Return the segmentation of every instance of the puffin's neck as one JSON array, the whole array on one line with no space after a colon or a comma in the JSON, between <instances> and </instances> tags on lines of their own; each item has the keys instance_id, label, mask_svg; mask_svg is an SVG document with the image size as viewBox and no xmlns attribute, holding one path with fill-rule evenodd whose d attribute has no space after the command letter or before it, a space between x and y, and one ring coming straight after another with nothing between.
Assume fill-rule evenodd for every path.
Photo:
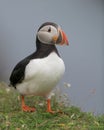
<instances>
[{"instance_id":1,"label":"puffin's neck","mask_svg":"<svg viewBox=\"0 0 104 130\"><path fill-rule=\"evenodd\" d=\"M36 46L37 50L36 51L46 56L47 56L52 52L57 52L55 53L59 56L58 50L57 49L55 45L51 45L42 43L38 40L38 37L36 41Z\"/></svg>"}]
</instances>

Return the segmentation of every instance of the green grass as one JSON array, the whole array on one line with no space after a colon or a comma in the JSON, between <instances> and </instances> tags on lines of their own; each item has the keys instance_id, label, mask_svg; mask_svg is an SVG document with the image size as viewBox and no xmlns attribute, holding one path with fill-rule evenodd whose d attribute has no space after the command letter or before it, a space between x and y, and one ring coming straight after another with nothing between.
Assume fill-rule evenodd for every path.
<instances>
[{"instance_id":1,"label":"green grass","mask_svg":"<svg viewBox=\"0 0 104 130\"><path fill-rule=\"evenodd\" d=\"M21 111L21 107L19 95L13 88L9 91L2 82L0 85L0 130L104 130L104 115L99 116L95 116L91 113L87 113L83 112L78 108L73 106L67 107L64 106L63 103L57 103L55 99L56 98L53 98L52 103L52 107L56 112L55 114L51 114L46 112L46 106L45 99L41 97L33 97L35 96L30 97L26 97L26 104L31 106L35 106L36 108L36 112L30 113L23 112Z\"/></svg>"}]
</instances>

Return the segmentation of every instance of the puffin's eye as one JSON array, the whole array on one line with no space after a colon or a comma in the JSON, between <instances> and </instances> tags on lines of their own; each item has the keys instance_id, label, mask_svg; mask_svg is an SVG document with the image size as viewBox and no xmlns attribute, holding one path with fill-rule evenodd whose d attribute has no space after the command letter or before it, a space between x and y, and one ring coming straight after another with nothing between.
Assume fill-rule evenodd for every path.
<instances>
[{"instance_id":1,"label":"puffin's eye","mask_svg":"<svg viewBox=\"0 0 104 130\"><path fill-rule=\"evenodd\" d=\"M51 27L49 27L48 30L48 32L51 32Z\"/></svg>"}]
</instances>

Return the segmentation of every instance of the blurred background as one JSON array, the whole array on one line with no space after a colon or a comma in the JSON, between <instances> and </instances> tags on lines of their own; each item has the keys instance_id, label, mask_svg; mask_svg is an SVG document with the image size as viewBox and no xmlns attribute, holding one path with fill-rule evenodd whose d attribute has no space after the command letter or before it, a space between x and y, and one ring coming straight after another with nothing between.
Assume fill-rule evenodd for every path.
<instances>
[{"instance_id":1,"label":"blurred background","mask_svg":"<svg viewBox=\"0 0 104 130\"><path fill-rule=\"evenodd\" d=\"M14 66L22 59L30 54L35 51L35 39L36 33L38 29L41 24L47 21L55 22L61 26L64 31L67 35L71 46L66 47L62 47L58 46L57 47L65 63L66 69L65 75L59 85L59 86L63 87L65 83L71 84L71 87L67 89L65 87L64 91L68 94L68 98L70 99L71 105L75 105L79 107L84 111L92 112L95 114L100 114L104 113L104 54L104 42L103 44L104 38L104 1L102 0L44 0L0 0L0 81L3 81L9 83L9 77Z\"/></svg>"}]
</instances>

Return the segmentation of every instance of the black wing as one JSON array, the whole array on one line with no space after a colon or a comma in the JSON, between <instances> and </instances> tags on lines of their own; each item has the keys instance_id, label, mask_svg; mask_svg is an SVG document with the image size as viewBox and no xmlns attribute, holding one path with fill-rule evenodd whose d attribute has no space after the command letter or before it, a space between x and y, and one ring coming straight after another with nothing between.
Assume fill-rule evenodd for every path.
<instances>
[{"instance_id":1,"label":"black wing","mask_svg":"<svg viewBox=\"0 0 104 130\"><path fill-rule=\"evenodd\" d=\"M29 62L31 60L27 59L25 59L23 60L16 65L11 74L10 79L10 84L15 87L17 83L21 83L24 78L25 74L25 70L26 66Z\"/></svg>"},{"instance_id":2,"label":"black wing","mask_svg":"<svg viewBox=\"0 0 104 130\"><path fill-rule=\"evenodd\" d=\"M10 84L15 87L17 83L21 83L23 80L25 76L25 70L26 66L30 61L32 59L35 57L35 53L32 54L21 61L16 65L11 74L10 79Z\"/></svg>"}]
</instances>

